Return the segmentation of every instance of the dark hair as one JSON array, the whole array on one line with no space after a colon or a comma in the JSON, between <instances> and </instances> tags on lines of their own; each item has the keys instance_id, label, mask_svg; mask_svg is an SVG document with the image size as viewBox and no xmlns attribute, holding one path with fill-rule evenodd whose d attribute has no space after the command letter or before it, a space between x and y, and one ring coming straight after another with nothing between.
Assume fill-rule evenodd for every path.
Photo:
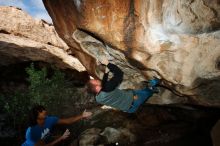
<instances>
[{"instance_id":1,"label":"dark hair","mask_svg":"<svg viewBox=\"0 0 220 146\"><path fill-rule=\"evenodd\" d=\"M44 109L46 108L41 105L35 105L31 110L29 114L29 124L31 127L37 125L37 118L39 113L47 109Z\"/></svg>"}]
</instances>

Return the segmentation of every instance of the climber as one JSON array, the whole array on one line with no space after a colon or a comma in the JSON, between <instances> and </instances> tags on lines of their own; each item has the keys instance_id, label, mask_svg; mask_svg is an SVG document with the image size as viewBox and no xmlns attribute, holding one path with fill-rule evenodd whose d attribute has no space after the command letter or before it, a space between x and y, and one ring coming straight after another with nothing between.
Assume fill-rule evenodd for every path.
<instances>
[{"instance_id":1,"label":"climber","mask_svg":"<svg viewBox=\"0 0 220 146\"><path fill-rule=\"evenodd\" d=\"M80 120L81 119L90 117L92 114L91 112L87 112L85 111L80 115L62 119L57 118L59 117L53 116L47 116L47 112L45 108L43 106L39 105L36 106L31 109L29 117L30 119L30 126L26 131L26 141L21 145L24 146L52 146L64 140L70 136L70 133L68 129L63 133L63 135L56 139L51 141L51 131L52 127L56 124L61 124L65 125L67 124L71 124Z\"/></svg>"},{"instance_id":2,"label":"climber","mask_svg":"<svg viewBox=\"0 0 220 146\"><path fill-rule=\"evenodd\" d=\"M100 63L106 66L104 75L102 81L101 81L97 79L90 79L87 84L86 87L88 92L95 94L96 101L101 104L103 104L123 111L128 113L132 113L136 112L140 105L141 105L155 93L159 92L158 91L157 85L159 84L159 79L156 78L149 81L150 86L145 88L146 89L138 90L121 90L116 87L122 82L123 78L123 73L120 68L113 64L109 63L109 61L105 58L101 60L100 59ZM109 72L112 72L113 76L111 79L108 79Z\"/></svg>"}]
</instances>

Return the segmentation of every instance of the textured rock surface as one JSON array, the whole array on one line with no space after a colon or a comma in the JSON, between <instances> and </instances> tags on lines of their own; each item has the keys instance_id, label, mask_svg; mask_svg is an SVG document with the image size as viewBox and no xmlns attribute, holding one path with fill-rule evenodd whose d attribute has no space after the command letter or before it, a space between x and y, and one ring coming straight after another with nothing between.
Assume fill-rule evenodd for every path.
<instances>
[{"instance_id":1,"label":"textured rock surface","mask_svg":"<svg viewBox=\"0 0 220 146\"><path fill-rule=\"evenodd\" d=\"M79 71L83 71L86 69L82 65L78 60L78 59L72 56L67 53L69 48L66 43L62 41L57 34L54 27L41 20L36 20L21 10L17 8L11 7L2 7L1 5L0 10L0 65L5 65L21 61L42 61L54 64L61 68L68 68L75 69Z\"/></svg>"},{"instance_id":2,"label":"textured rock surface","mask_svg":"<svg viewBox=\"0 0 220 146\"><path fill-rule=\"evenodd\" d=\"M119 145L138 146L142 145L151 146L181 146L185 145L192 146L198 144L202 146L208 146L212 144L210 133L212 127L219 118L219 109L209 108L196 107L184 106L180 107L176 106L172 106L168 107L164 106L146 105L134 115L121 112L113 110L102 110L97 107L92 109L94 114L91 118L80 123L79 127L76 126L71 128L74 133L78 133L77 141L79 146L98 145ZM68 111L73 113L73 109ZM81 112L83 109L81 105Z\"/></svg>"},{"instance_id":3,"label":"textured rock surface","mask_svg":"<svg viewBox=\"0 0 220 146\"><path fill-rule=\"evenodd\" d=\"M124 1L112 0L80 1L76 0L70 1L68 0L44 0L44 3L52 19L56 29L61 38L71 47L74 54L82 63L93 76L101 76L101 72L97 68L99 59L103 56L107 56L110 61L119 65L126 73L125 84L122 84L121 88L134 88L139 81L154 76L161 77L164 81L164 85L179 95L187 95L192 100L203 104L220 105L220 94L218 90L220 87L219 83L220 77L219 57L220 55L220 4L218 0L208 1L210 0L196 0L192 1L186 0L177 1L171 0L154 0L150 1L138 0L122 0Z\"/></svg>"}]
</instances>

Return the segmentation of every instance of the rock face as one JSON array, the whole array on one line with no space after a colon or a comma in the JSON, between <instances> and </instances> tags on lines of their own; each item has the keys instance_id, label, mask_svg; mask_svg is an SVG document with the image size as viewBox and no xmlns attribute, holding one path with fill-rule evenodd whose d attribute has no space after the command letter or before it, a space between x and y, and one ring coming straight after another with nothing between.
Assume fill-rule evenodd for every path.
<instances>
[{"instance_id":1,"label":"rock face","mask_svg":"<svg viewBox=\"0 0 220 146\"><path fill-rule=\"evenodd\" d=\"M103 57L107 57L111 62L120 66L125 71L125 80L120 88L135 88L140 81L155 76L163 79L163 84L179 95L185 95L197 103L208 105L220 105L220 92L218 91L220 87L220 30L220 4L218 0L208 1L210 0L196 0L192 1L186 0L177 1L169 0L155 0L151 1L135 0L125 0L121 1L115 0L97 0L93 1L67 0L43 0L46 7L52 19L59 36L70 46L73 53L79 59L89 72L92 75L100 78L102 73L99 69L98 60ZM169 93L167 97L172 96Z\"/></svg>"},{"instance_id":2,"label":"rock face","mask_svg":"<svg viewBox=\"0 0 220 146\"><path fill-rule=\"evenodd\" d=\"M83 65L79 62L77 58L74 57L68 53L69 48L63 40L59 38L53 26L41 20L36 20L21 10L17 8L13 7L2 7L1 5L0 10L0 65L6 65L17 62L30 61L42 61L46 62L51 63L61 68L68 68L75 69L79 71L84 71L85 69Z\"/></svg>"},{"instance_id":3,"label":"rock face","mask_svg":"<svg viewBox=\"0 0 220 146\"><path fill-rule=\"evenodd\" d=\"M93 108L93 115L91 119L81 122L80 127L72 127L73 133L79 133L77 140L79 146L98 145L116 145L137 146L141 145L148 146L176 146L187 145L192 146L198 144L202 146L215 145L211 140L210 131L212 127L219 118L219 109L209 108L184 107L169 107L163 106L147 105L142 108L142 110L133 115L113 110L104 110L96 108ZM74 110L70 110L71 112Z\"/></svg>"}]
</instances>

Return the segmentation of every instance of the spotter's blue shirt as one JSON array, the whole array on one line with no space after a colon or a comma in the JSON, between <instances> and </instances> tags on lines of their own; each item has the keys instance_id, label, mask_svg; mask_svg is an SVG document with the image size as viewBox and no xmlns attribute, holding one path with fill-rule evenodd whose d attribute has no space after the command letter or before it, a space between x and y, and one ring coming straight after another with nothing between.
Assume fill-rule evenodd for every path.
<instances>
[{"instance_id":1,"label":"spotter's blue shirt","mask_svg":"<svg viewBox=\"0 0 220 146\"><path fill-rule=\"evenodd\" d=\"M36 125L32 127L29 127L26 132L26 140L24 144L21 146L34 146L34 144L35 144L40 140L46 141L44 142L46 143L50 140L51 136L51 130L54 125L58 123L59 118L55 116L47 116L45 120L45 122L43 126Z\"/></svg>"}]
</instances>

